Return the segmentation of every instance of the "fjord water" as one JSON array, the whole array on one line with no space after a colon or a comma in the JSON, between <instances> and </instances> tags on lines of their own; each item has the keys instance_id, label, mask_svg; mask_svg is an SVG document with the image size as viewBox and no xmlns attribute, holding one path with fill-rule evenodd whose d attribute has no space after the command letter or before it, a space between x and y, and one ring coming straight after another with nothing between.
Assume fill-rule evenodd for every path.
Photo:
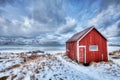
<instances>
[{"instance_id":1,"label":"fjord water","mask_svg":"<svg viewBox=\"0 0 120 80\"><path fill-rule=\"evenodd\" d=\"M52 53L65 52L65 46L48 46L34 45L0 45L0 52L25 52L34 51L38 50L43 51L46 53Z\"/></svg>"},{"instance_id":2,"label":"fjord water","mask_svg":"<svg viewBox=\"0 0 120 80\"><path fill-rule=\"evenodd\" d=\"M0 52L16 52L14 53L19 52L25 52L34 51L38 50L43 51L46 53L59 53L63 52L61 53L65 52L65 46L48 46L34 45L0 45ZM116 46L108 46L108 52L114 51L115 50L119 50L120 48L120 47Z\"/></svg>"}]
</instances>

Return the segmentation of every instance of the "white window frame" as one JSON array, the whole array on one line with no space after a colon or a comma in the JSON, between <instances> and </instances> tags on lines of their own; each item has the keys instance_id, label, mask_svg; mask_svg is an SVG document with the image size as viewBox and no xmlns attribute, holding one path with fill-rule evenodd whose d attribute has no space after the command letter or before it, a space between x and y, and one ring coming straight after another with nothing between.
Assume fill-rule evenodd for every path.
<instances>
[{"instance_id":1,"label":"white window frame","mask_svg":"<svg viewBox=\"0 0 120 80\"><path fill-rule=\"evenodd\" d=\"M89 45L89 51L98 51L98 49L98 45ZM91 49L92 46L93 46L97 47L96 49Z\"/></svg>"}]
</instances>

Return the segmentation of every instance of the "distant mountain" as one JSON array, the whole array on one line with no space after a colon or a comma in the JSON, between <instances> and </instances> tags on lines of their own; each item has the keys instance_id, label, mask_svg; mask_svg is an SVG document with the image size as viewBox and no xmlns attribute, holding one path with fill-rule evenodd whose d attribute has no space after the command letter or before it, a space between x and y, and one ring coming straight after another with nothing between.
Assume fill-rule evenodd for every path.
<instances>
[{"instance_id":1,"label":"distant mountain","mask_svg":"<svg viewBox=\"0 0 120 80\"><path fill-rule=\"evenodd\" d=\"M120 44L109 44L109 46L116 46L120 47Z\"/></svg>"},{"instance_id":2,"label":"distant mountain","mask_svg":"<svg viewBox=\"0 0 120 80\"><path fill-rule=\"evenodd\" d=\"M34 45L32 44L36 45L49 46L49 45L52 46L62 46L63 44L58 43L60 42L54 41L46 41L40 40L42 39L38 37L34 38L18 37L20 38L16 37L11 37L13 38L9 37L0 37L0 45Z\"/></svg>"}]
</instances>

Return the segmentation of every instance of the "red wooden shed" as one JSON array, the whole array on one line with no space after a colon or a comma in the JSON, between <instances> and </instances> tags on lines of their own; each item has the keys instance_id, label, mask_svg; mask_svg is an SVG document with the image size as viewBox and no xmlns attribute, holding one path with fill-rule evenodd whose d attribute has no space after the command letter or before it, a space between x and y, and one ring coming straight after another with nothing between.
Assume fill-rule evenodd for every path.
<instances>
[{"instance_id":1,"label":"red wooden shed","mask_svg":"<svg viewBox=\"0 0 120 80\"><path fill-rule=\"evenodd\" d=\"M76 60L80 63L87 64L93 61L97 62L100 61L108 61L107 48L107 40L95 27L92 27L88 28L82 31L75 34L68 40L67 39L66 46L66 52L67 56L74 60Z\"/></svg>"}]
</instances>

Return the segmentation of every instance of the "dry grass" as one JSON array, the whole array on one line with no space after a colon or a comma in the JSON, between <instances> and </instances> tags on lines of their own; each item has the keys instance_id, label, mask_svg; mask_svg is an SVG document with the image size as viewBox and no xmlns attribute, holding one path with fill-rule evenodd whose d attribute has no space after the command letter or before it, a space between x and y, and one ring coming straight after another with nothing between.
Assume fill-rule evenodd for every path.
<instances>
[{"instance_id":1,"label":"dry grass","mask_svg":"<svg viewBox=\"0 0 120 80\"><path fill-rule=\"evenodd\" d=\"M18 56L20 57L22 57L27 56L23 53L19 53Z\"/></svg>"},{"instance_id":2,"label":"dry grass","mask_svg":"<svg viewBox=\"0 0 120 80\"><path fill-rule=\"evenodd\" d=\"M115 55L116 53L120 53L120 50L116 50L111 52L110 51L109 55Z\"/></svg>"},{"instance_id":3,"label":"dry grass","mask_svg":"<svg viewBox=\"0 0 120 80\"><path fill-rule=\"evenodd\" d=\"M109 61L105 63L113 63L113 64L115 63L111 60L107 60Z\"/></svg>"},{"instance_id":4,"label":"dry grass","mask_svg":"<svg viewBox=\"0 0 120 80\"><path fill-rule=\"evenodd\" d=\"M14 80L14 77L15 79L17 75L12 74L12 76L11 80Z\"/></svg>"},{"instance_id":5,"label":"dry grass","mask_svg":"<svg viewBox=\"0 0 120 80\"><path fill-rule=\"evenodd\" d=\"M115 50L117 51L113 51L108 54L114 59L120 59L120 50Z\"/></svg>"},{"instance_id":6,"label":"dry grass","mask_svg":"<svg viewBox=\"0 0 120 80\"><path fill-rule=\"evenodd\" d=\"M61 56L67 61L70 62L74 62L72 61L76 62L78 61L73 60L66 55Z\"/></svg>"},{"instance_id":7,"label":"dry grass","mask_svg":"<svg viewBox=\"0 0 120 80\"><path fill-rule=\"evenodd\" d=\"M92 66L90 65L97 66L97 63L96 62L92 62L88 65Z\"/></svg>"},{"instance_id":8,"label":"dry grass","mask_svg":"<svg viewBox=\"0 0 120 80\"><path fill-rule=\"evenodd\" d=\"M66 56L66 53L58 53L55 55L59 55L63 57L64 56Z\"/></svg>"},{"instance_id":9,"label":"dry grass","mask_svg":"<svg viewBox=\"0 0 120 80\"><path fill-rule=\"evenodd\" d=\"M28 62L29 61L39 59L47 58L53 60L53 61L56 60L56 57L52 56L54 55L48 54L42 54L40 55L34 54L30 56L29 56L26 58Z\"/></svg>"},{"instance_id":10,"label":"dry grass","mask_svg":"<svg viewBox=\"0 0 120 80\"><path fill-rule=\"evenodd\" d=\"M92 62L89 64L90 66L93 65L95 67L100 66L97 64L107 64L111 65L116 64L111 60L109 60L107 61L96 62Z\"/></svg>"},{"instance_id":11,"label":"dry grass","mask_svg":"<svg viewBox=\"0 0 120 80\"><path fill-rule=\"evenodd\" d=\"M39 69L38 68L34 70L36 71L34 72L39 73Z\"/></svg>"},{"instance_id":12,"label":"dry grass","mask_svg":"<svg viewBox=\"0 0 120 80\"><path fill-rule=\"evenodd\" d=\"M6 79L10 76L4 76L0 78L0 80L8 80Z\"/></svg>"},{"instance_id":13,"label":"dry grass","mask_svg":"<svg viewBox=\"0 0 120 80\"><path fill-rule=\"evenodd\" d=\"M115 53L114 52L110 52L109 55L115 55Z\"/></svg>"},{"instance_id":14,"label":"dry grass","mask_svg":"<svg viewBox=\"0 0 120 80\"><path fill-rule=\"evenodd\" d=\"M43 54L39 55L32 55L28 57L29 59L25 62L21 64L26 67L27 65L29 68L29 63L32 62L36 62L44 60L49 60L49 59L53 61L56 61L58 59L56 57L50 54ZM42 61L44 62L40 62L40 66L35 69L35 72L38 73L39 73L40 70L44 68L44 66L48 65L46 66L48 66L52 63L50 62L46 62Z\"/></svg>"},{"instance_id":15,"label":"dry grass","mask_svg":"<svg viewBox=\"0 0 120 80\"><path fill-rule=\"evenodd\" d=\"M7 68L6 68L1 71L0 72L4 72L15 68L20 66L20 64L16 64L11 66Z\"/></svg>"},{"instance_id":16,"label":"dry grass","mask_svg":"<svg viewBox=\"0 0 120 80\"><path fill-rule=\"evenodd\" d=\"M113 59L120 59L120 55L116 55L118 56L112 56Z\"/></svg>"},{"instance_id":17,"label":"dry grass","mask_svg":"<svg viewBox=\"0 0 120 80\"><path fill-rule=\"evenodd\" d=\"M48 58L54 61L58 59L54 56L50 54L46 54Z\"/></svg>"},{"instance_id":18,"label":"dry grass","mask_svg":"<svg viewBox=\"0 0 120 80\"><path fill-rule=\"evenodd\" d=\"M105 64L109 64L111 66L114 64L116 64L111 60L108 61L103 63Z\"/></svg>"}]
</instances>

